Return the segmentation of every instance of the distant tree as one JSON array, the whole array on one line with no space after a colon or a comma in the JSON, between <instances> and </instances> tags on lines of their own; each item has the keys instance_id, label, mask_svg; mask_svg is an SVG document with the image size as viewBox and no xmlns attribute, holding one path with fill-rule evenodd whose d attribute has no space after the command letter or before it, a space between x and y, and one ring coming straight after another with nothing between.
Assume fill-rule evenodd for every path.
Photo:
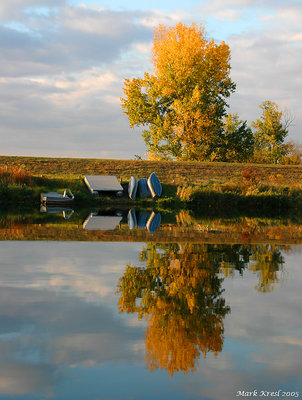
<instances>
[{"instance_id":1,"label":"distant tree","mask_svg":"<svg viewBox=\"0 0 302 400\"><path fill-rule=\"evenodd\" d=\"M251 157L253 153L254 139L251 128L247 126L247 121L240 120L238 114L233 114L229 113L227 117L226 116L224 120L223 131L221 137L221 145L217 147L214 159L217 161L232 162L242 162L247 161Z\"/></svg>"},{"instance_id":2,"label":"distant tree","mask_svg":"<svg viewBox=\"0 0 302 400\"><path fill-rule=\"evenodd\" d=\"M294 142L290 141L285 144L286 150L286 155L284 155L281 159L280 163L282 164L289 165L295 165L302 164L302 145Z\"/></svg>"},{"instance_id":3,"label":"distant tree","mask_svg":"<svg viewBox=\"0 0 302 400\"><path fill-rule=\"evenodd\" d=\"M277 104L271 101L265 101L259 106L262 110L262 114L260 118L253 122L251 126L253 131L255 143L253 161L261 163L281 163L282 157L286 156L288 149L284 142L288 132L288 128L290 124L290 120L284 118L283 112L279 110L279 108Z\"/></svg>"},{"instance_id":4,"label":"distant tree","mask_svg":"<svg viewBox=\"0 0 302 400\"><path fill-rule=\"evenodd\" d=\"M205 160L217 160L217 154L222 152L221 148L226 146L223 124L223 118L226 114L226 100L235 89L235 85L230 78L230 49L224 42L217 44L212 40L208 41L203 27L193 24L188 27L179 22L176 26L169 28L160 25L155 31L153 47L153 56L154 74L145 73L143 78L126 79L124 88L125 98L121 99L123 110L128 117L131 127L140 126L148 127L143 134L143 138L148 148L148 154L150 159Z\"/></svg>"}]
</instances>

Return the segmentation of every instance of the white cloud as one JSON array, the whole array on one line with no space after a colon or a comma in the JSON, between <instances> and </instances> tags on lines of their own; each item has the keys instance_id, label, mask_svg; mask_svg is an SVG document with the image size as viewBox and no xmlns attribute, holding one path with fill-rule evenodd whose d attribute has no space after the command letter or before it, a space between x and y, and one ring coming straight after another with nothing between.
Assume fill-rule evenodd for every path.
<instances>
[{"instance_id":1,"label":"white cloud","mask_svg":"<svg viewBox=\"0 0 302 400\"><path fill-rule=\"evenodd\" d=\"M164 13L159 11L153 10L148 13L147 13L139 19L140 24L145 27L150 28L154 28L161 24L164 25L168 26L172 26L176 24L181 21L185 22L187 20L191 17L188 13L181 10L177 10L171 13L167 14Z\"/></svg>"},{"instance_id":2,"label":"white cloud","mask_svg":"<svg viewBox=\"0 0 302 400\"><path fill-rule=\"evenodd\" d=\"M10 0L8 1L1 1L0 6L0 19L22 18L24 11L28 9L35 8L42 9L40 8L52 9L56 7L63 7L67 0Z\"/></svg>"},{"instance_id":3,"label":"white cloud","mask_svg":"<svg viewBox=\"0 0 302 400\"><path fill-rule=\"evenodd\" d=\"M133 45L135 53L139 53L147 57L149 57L151 53L152 46L152 42L151 41L148 43L142 42L138 42Z\"/></svg>"},{"instance_id":4,"label":"white cloud","mask_svg":"<svg viewBox=\"0 0 302 400\"><path fill-rule=\"evenodd\" d=\"M231 48L232 60L232 76L237 85L237 89L231 100L232 111L237 111L242 117L250 122L259 117L258 105L265 100L272 100L279 104L282 109L288 109L295 117L294 123L289 130L290 138L301 142L302 115L299 103L299 94L302 90L302 81L299 74L302 69L301 46L301 28L299 22L302 18L302 6L291 1L286 9L283 2L281 7L276 9L275 13L271 12L264 20L269 23L264 25L259 29L231 36L227 41Z\"/></svg>"},{"instance_id":5,"label":"white cloud","mask_svg":"<svg viewBox=\"0 0 302 400\"><path fill-rule=\"evenodd\" d=\"M136 17L135 13L129 12L120 12L98 8L78 7L66 7L60 19L61 25L68 29L74 30L74 31L100 35L103 37L117 37L121 39L122 37L127 31L135 29L132 18L134 16Z\"/></svg>"},{"instance_id":6,"label":"white cloud","mask_svg":"<svg viewBox=\"0 0 302 400\"><path fill-rule=\"evenodd\" d=\"M138 129L131 133L127 119L122 113L119 98L122 94L123 81L127 77L140 76L151 69L150 61L153 27L159 24L173 25L180 21L188 24L192 22L205 23L207 31L207 18L211 17L211 27L216 26L220 37L223 32L232 52L232 76L237 85L237 92L230 98L231 111L238 112L241 118L250 122L258 117L258 104L267 99L277 102L281 107L288 108L295 117L294 125L290 130L291 138L300 141L302 116L299 100L301 89L301 46L302 36L300 22L302 17L301 4L295 1L267 1L237 0L204 2L202 7L193 11L183 8L166 12L156 10L117 10L87 5L71 6L65 2L45 0L1 2L3 24L0 30L1 71L0 120L0 141L3 154L131 158L136 154L145 154L145 148ZM37 4L54 12L38 14ZM17 25L25 27L22 32Z\"/></svg>"}]
</instances>

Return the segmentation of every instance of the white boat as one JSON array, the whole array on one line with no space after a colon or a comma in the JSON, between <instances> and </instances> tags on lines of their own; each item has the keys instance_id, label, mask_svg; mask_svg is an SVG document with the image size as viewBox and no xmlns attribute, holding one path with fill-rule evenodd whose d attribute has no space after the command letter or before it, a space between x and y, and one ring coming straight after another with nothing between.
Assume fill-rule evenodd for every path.
<instances>
[{"instance_id":1,"label":"white boat","mask_svg":"<svg viewBox=\"0 0 302 400\"><path fill-rule=\"evenodd\" d=\"M135 209L130 209L132 210L129 210L127 219L128 221L128 225L130 230L132 230L137 226L137 222Z\"/></svg>"},{"instance_id":2,"label":"white boat","mask_svg":"<svg viewBox=\"0 0 302 400\"><path fill-rule=\"evenodd\" d=\"M147 182L148 184L149 189L151 193L152 198L160 197L162 193L162 186L156 174L153 171L149 177Z\"/></svg>"},{"instance_id":3,"label":"white boat","mask_svg":"<svg viewBox=\"0 0 302 400\"><path fill-rule=\"evenodd\" d=\"M146 178L140 178L138 181L138 194L140 198L150 198L151 196L150 190L148 186L148 183Z\"/></svg>"},{"instance_id":4,"label":"white boat","mask_svg":"<svg viewBox=\"0 0 302 400\"><path fill-rule=\"evenodd\" d=\"M137 199L136 198L137 190L138 186L138 182L135 177L131 176L128 186L128 191L129 197L133 200Z\"/></svg>"},{"instance_id":5,"label":"white boat","mask_svg":"<svg viewBox=\"0 0 302 400\"><path fill-rule=\"evenodd\" d=\"M123 188L119 182L116 176L98 175L87 175L84 177L84 181L91 193L95 195L102 194L115 194L118 196L122 196L123 194Z\"/></svg>"},{"instance_id":6,"label":"white boat","mask_svg":"<svg viewBox=\"0 0 302 400\"><path fill-rule=\"evenodd\" d=\"M61 205L73 202L74 198L73 194L69 189L65 189L63 193L53 192L51 192L41 193L40 197L42 205L43 204L52 204Z\"/></svg>"}]
</instances>

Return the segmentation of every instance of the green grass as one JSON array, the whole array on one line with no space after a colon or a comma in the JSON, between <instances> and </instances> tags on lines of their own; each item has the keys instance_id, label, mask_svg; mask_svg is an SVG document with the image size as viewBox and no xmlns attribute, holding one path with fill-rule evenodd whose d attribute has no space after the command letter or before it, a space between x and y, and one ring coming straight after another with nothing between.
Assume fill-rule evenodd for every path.
<instances>
[{"instance_id":1,"label":"green grass","mask_svg":"<svg viewBox=\"0 0 302 400\"><path fill-rule=\"evenodd\" d=\"M4 171L8 169L25 172L29 179L21 182L8 182L6 176L0 183L0 202L4 204L17 203L21 204L38 203L41 191L62 191L66 188L70 188L75 195L77 204L82 205L92 204L134 205L149 206L166 209L170 207L185 208L194 208L205 210L218 210L225 208L244 211L250 208L266 210L275 209L281 212L285 209L300 210L302 203L302 166L261 165L225 163L184 162L122 160L30 157L0 156L0 167ZM163 185L163 196L155 202L151 200L139 200L134 204L127 196L127 189L123 198L106 197L96 198L91 195L85 185L83 179L84 175L116 175L126 190L128 181L132 175L137 178L148 177L151 172L155 172Z\"/></svg>"}]
</instances>

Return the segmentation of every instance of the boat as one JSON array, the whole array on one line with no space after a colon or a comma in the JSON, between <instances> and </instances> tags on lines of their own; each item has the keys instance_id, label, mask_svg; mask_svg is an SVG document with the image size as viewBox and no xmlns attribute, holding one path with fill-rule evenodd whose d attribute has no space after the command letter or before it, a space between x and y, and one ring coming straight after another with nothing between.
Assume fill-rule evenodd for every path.
<instances>
[{"instance_id":1,"label":"boat","mask_svg":"<svg viewBox=\"0 0 302 400\"><path fill-rule=\"evenodd\" d=\"M128 221L128 225L130 230L132 230L137 226L137 222L135 208L130 210L129 210L127 219Z\"/></svg>"},{"instance_id":2,"label":"boat","mask_svg":"<svg viewBox=\"0 0 302 400\"><path fill-rule=\"evenodd\" d=\"M129 197L133 200L137 199L136 198L137 190L138 186L138 182L135 177L131 176L128 186L128 191Z\"/></svg>"},{"instance_id":3,"label":"boat","mask_svg":"<svg viewBox=\"0 0 302 400\"><path fill-rule=\"evenodd\" d=\"M147 179L145 178L140 178L138 181L138 194L140 198L150 198L151 196L150 190L148 186Z\"/></svg>"},{"instance_id":4,"label":"boat","mask_svg":"<svg viewBox=\"0 0 302 400\"><path fill-rule=\"evenodd\" d=\"M153 234L158 228L161 222L161 215L158 211L156 214L153 210L152 213L148 221L147 222L146 227L149 233Z\"/></svg>"},{"instance_id":5,"label":"boat","mask_svg":"<svg viewBox=\"0 0 302 400\"><path fill-rule=\"evenodd\" d=\"M42 204L46 204L48 205L53 204L57 205L61 204L62 205L67 204L73 202L74 198L73 194L69 189L65 189L63 193L53 192L51 192L41 193L40 197L41 201Z\"/></svg>"},{"instance_id":6,"label":"boat","mask_svg":"<svg viewBox=\"0 0 302 400\"><path fill-rule=\"evenodd\" d=\"M90 191L94 195L98 195L102 194L107 195L115 194L117 196L123 196L123 188L118 180L116 176L104 175L87 175L84 177L84 181Z\"/></svg>"},{"instance_id":7,"label":"boat","mask_svg":"<svg viewBox=\"0 0 302 400\"><path fill-rule=\"evenodd\" d=\"M152 198L160 197L162 193L162 186L156 174L153 171L149 177L147 182L149 189L151 193Z\"/></svg>"},{"instance_id":8,"label":"boat","mask_svg":"<svg viewBox=\"0 0 302 400\"><path fill-rule=\"evenodd\" d=\"M147 210L139 210L138 212L137 223L137 227L140 229L145 229L146 227L147 222L149 219L151 215L151 211Z\"/></svg>"}]
</instances>

